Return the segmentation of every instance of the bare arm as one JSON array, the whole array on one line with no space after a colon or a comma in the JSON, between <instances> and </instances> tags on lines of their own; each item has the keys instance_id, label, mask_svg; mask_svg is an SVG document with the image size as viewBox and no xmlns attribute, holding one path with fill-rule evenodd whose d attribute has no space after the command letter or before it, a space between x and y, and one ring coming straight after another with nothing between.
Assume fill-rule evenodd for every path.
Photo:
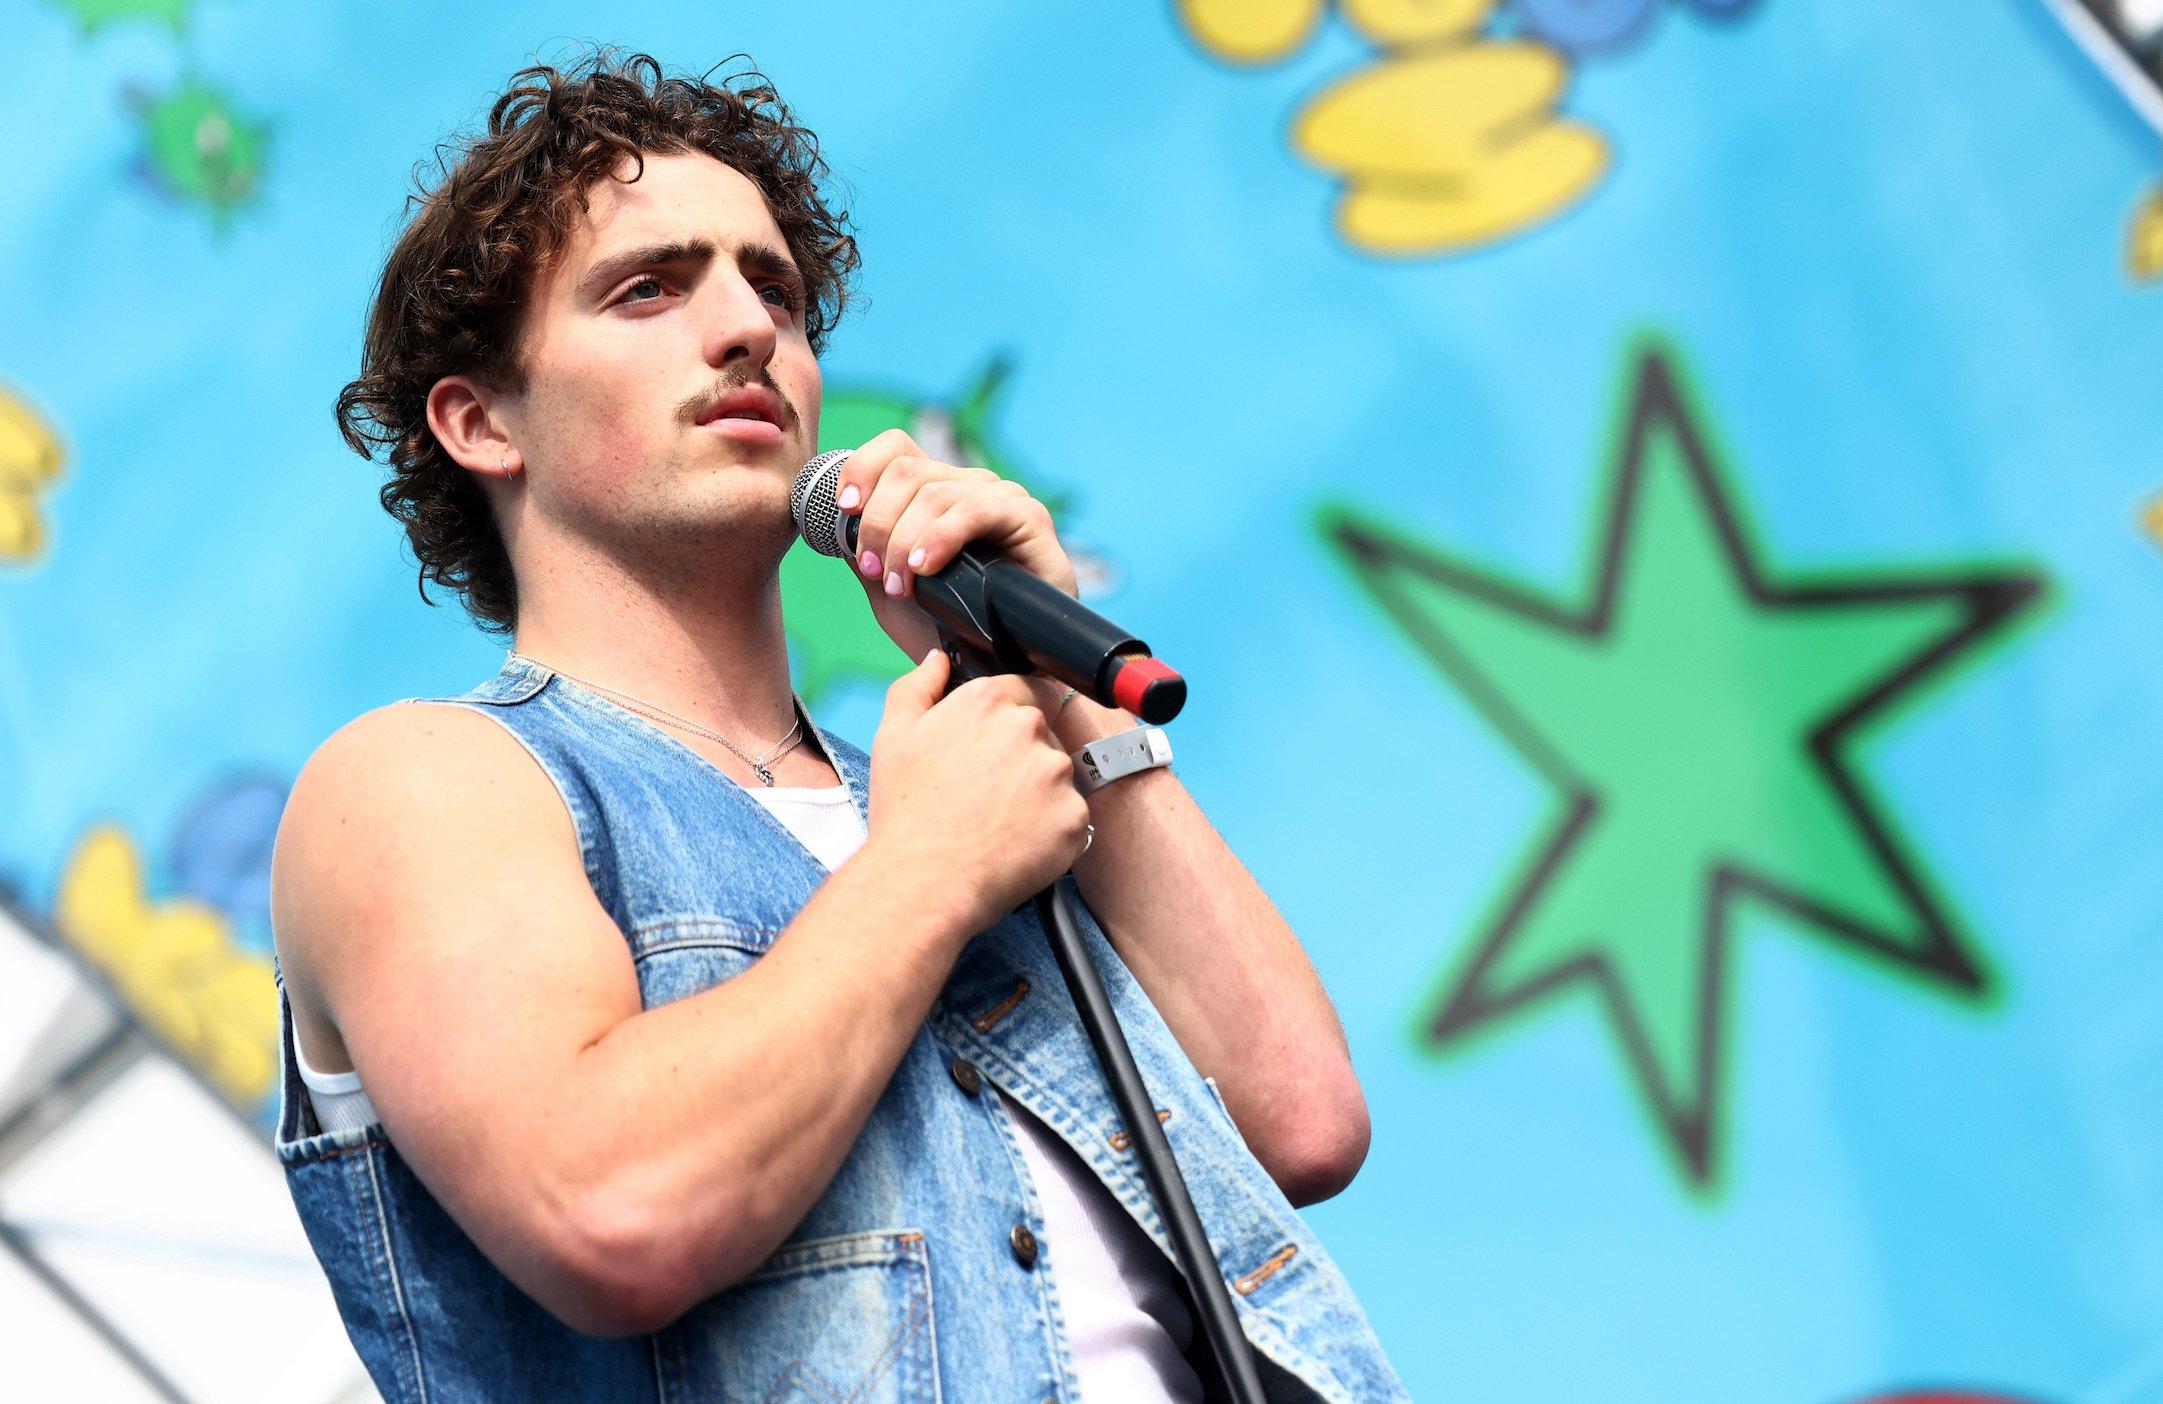
<instances>
[{"instance_id":1,"label":"bare arm","mask_svg":"<svg viewBox=\"0 0 2163 1404\"><path fill-rule=\"evenodd\" d=\"M969 886L918 877L954 871L944 854L924 848L926 825L872 823L872 840L828 880L753 968L702 994L644 1012L627 945L586 881L572 824L550 782L494 721L457 708L403 707L370 713L324 746L297 781L274 859L274 912L282 958L333 1017L393 1142L449 1213L512 1281L572 1327L603 1336L650 1331L747 1273L791 1232L839 1168L968 936L1011 904L1006 889L1041 880L1025 863L985 879L970 906L944 895ZM982 774L1028 772L1010 806L1015 816L1044 808L1056 746L1018 684L999 707L956 708L948 727L1008 746ZM980 798L958 803L936 771L897 764L894 802L980 814ZM1069 862L1084 815L1063 816L1071 842L1009 841L1005 852L1042 848L1041 865ZM927 756L956 744L945 734L924 738Z\"/></svg>"},{"instance_id":2,"label":"bare arm","mask_svg":"<svg viewBox=\"0 0 2163 1404\"><path fill-rule=\"evenodd\" d=\"M1256 1158L1296 1205L1326 1199L1348 1185L1365 1157L1371 1128L1339 1020L1296 936L1170 768L1156 768L1120 779L1088 796L1096 837L1073 871L1086 900L1196 1066L1213 1076ZM1060 742L1069 749L1138 724L1136 718L1078 695L1060 711Z\"/></svg>"},{"instance_id":3,"label":"bare arm","mask_svg":"<svg viewBox=\"0 0 2163 1404\"><path fill-rule=\"evenodd\" d=\"M276 919L281 947L301 954L393 1140L423 1182L506 1276L571 1325L598 1335L641 1331L681 1310L701 1282L726 1283L769 1253L832 1177L943 980L954 943L951 918L905 890L867 849L826 884L756 966L709 992L644 1013L624 937L593 896L561 798L517 743L486 717L448 708L410 708L365 718L319 753L297 783L277 850Z\"/></svg>"},{"instance_id":4,"label":"bare arm","mask_svg":"<svg viewBox=\"0 0 2163 1404\"><path fill-rule=\"evenodd\" d=\"M1293 933L1175 776L1161 768L1122 779L1088 799L1097 839L1075 866L1077 884L1195 1066L1216 1078L1235 1120L1258 1160L1296 1204L1327 1198L1349 1182L1365 1156L1370 1124L1338 1020ZM868 569L874 556L889 573L882 588L863 576L868 602L891 638L914 654L935 636L931 620L910 601L916 574L941 571L964 544L975 542L1073 595L1077 578L1046 509L1021 486L986 470L935 462L905 432L881 433L852 454L841 470L838 500L863 499L858 539ZM1059 713L1059 741L1066 750L1137 723L1133 717L1078 696ZM1056 710L1058 689L1039 679L1040 705Z\"/></svg>"}]
</instances>

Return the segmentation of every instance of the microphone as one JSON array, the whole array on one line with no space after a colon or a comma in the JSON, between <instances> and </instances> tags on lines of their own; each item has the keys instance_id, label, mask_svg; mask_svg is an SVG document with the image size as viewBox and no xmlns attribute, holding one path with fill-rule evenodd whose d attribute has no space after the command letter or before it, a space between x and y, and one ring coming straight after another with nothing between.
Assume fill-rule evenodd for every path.
<instances>
[{"instance_id":1,"label":"microphone","mask_svg":"<svg viewBox=\"0 0 2163 1404\"><path fill-rule=\"evenodd\" d=\"M1154 725L1170 721L1182 709L1186 695L1185 679L1150 653L1148 645L1085 607L1062 590L1002 556L971 543L940 571L917 577L914 600L948 634L990 656L1004 673L1042 673L1075 687L1103 705L1119 707ZM850 451L835 449L809 460L792 486L791 513L800 536L817 553L847 559L856 556L859 516L841 512L837 503L840 470Z\"/></svg>"}]
</instances>

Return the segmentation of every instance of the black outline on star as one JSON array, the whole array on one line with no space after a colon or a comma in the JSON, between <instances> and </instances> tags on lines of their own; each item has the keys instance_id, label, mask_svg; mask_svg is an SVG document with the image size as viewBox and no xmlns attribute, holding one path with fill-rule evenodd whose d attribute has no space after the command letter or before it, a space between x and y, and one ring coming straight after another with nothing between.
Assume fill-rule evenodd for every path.
<instances>
[{"instance_id":1,"label":"black outline on star","mask_svg":"<svg viewBox=\"0 0 2163 1404\"><path fill-rule=\"evenodd\" d=\"M1320 528L1391 617L1566 798L1563 821L1502 913L1479 937L1479 950L1427 1026L1426 1037L1436 1048L1451 1043L1581 978L1592 982L1620 1034L1632 1071L1695 1186L1704 1187L1713 1174L1729 921L1733 896L1749 893L1923 980L1978 998L1988 990L1988 975L1963 946L1900 843L1843 762L1842 745L1863 723L2040 600L2046 584L2038 571L2019 569L1779 585L1766 578L1662 348L1655 344L1641 349L1592 605L1582 614L1325 507ZM1864 603L1947 598L1967 606L1963 621L1817 722L1808 733L1808 752L1922 925L1925 945L1918 952L1739 864L1714 868L1704 912L1704 953L1697 994L1699 1107L1680 1106L1661 1077L1637 1013L1603 953L1579 957L1497 996L1484 990L1489 973L1552 877L1599 813L1602 801L1423 612L1390 584L1391 572L1409 570L1563 632L1596 639L1610 627L1652 430L1670 429L1735 576L1754 603L1769 609L1839 608Z\"/></svg>"}]
</instances>

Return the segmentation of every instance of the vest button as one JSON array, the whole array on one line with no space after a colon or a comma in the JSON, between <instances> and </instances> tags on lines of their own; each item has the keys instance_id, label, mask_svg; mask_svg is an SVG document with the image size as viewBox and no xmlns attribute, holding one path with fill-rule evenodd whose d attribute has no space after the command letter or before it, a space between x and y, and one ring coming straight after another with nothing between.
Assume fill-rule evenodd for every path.
<instances>
[{"instance_id":1,"label":"vest button","mask_svg":"<svg viewBox=\"0 0 2163 1404\"><path fill-rule=\"evenodd\" d=\"M965 1058L955 1057L949 1065L950 1075L957 1086L966 1094L972 1097L978 1095L982 1085L982 1077L978 1068Z\"/></svg>"},{"instance_id":2,"label":"vest button","mask_svg":"<svg viewBox=\"0 0 2163 1404\"><path fill-rule=\"evenodd\" d=\"M1038 1255L1038 1244L1034 1235L1026 1225L1017 1224L1010 1233L1010 1244L1016 1260L1026 1269L1033 1267Z\"/></svg>"}]
</instances>

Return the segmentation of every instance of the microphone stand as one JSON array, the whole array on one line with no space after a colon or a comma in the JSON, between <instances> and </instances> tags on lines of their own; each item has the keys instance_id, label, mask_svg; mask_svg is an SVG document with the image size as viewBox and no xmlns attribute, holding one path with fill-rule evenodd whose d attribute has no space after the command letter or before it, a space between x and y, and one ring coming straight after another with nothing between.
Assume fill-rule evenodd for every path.
<instances>
[{"instance_id":1,"label":"microphone stand","mask_svg":"<svg viewBox=\"0 0 2163 1404\"><path fill-rule=\"evenodd\" d=\"M1252 1349L1239 1325L1232 1300L1150 1096L1098 972L1090 958L1068 892L1057 883L1034 895L1034 907L1142 1166L1222 1380L1234 1404L1264 1404L1264 1391ZM941 645L952 664L947 691L972 678L1008 671L991 655L940 628Z\"/></svg>"}]
</instances>

